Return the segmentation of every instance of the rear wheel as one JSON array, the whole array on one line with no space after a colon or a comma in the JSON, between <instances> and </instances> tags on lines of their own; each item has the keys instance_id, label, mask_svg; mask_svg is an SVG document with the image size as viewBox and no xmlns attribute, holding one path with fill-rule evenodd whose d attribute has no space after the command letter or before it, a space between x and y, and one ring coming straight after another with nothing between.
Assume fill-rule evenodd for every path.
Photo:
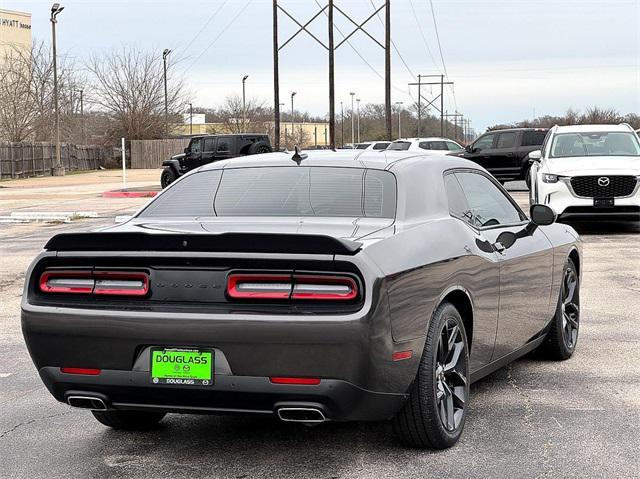
<instances>
[{"instance_id":1,"label":"rear wheel","mask_svg":"<svg viewBox=\"0 0 640 479\"><path fill-rule=\"evenodd\" d=\"M435 312L430 325L417 375L411 387L409 397L402 409L395 416L392 423L395 434L402 443L411 447L441 449L453 446L458 440L464 427L469 393L469 362L467 340L462 318L456 308L449 303L442 303Z\"/></svg>"},{"instance_id":2,"label":"rear wheel","mask_svg":"<svg viewBox=\"0 0 640 479\"><path fill-rule=\"evenodd\" d=\"M531 173L530 169L527 169L525 175L524 180L528 189L531 190Z\"/></svg>"},{"instance_id":3,"label":"rear wheel","mask_svg":"<svg viewBox=\"0 0 640 479\"><path fill-rule=\"evenodd\" d=\"M559 360L565 360L571 357L577 344L579 328L580 312L579 289L579 278L576 267L572 260L568 258L564 271L557 308L545 341L541 345L539 350L542 355L550 359Z\"/></svg>"},{"instance_id":4,"label":"rear wheel","mask_svg":"<svg viewBox=\"0 0 640 479\"><path fill-rule=\"evenodd\" d=\"M164 417L166 413L158 412L126 411L113 410L105 411L92 411L92 413L97 420L104 425L114 429L129 430L144 430L152 428L160 422Z\"/></svg>"},{"instance_id":5,"label":"rear wheel","mask_svg":"<svg viewBox=\"0 0 640 479\"><path fill-rule=\"evenodd\" d=\"M168 167L163 170L163 171L161 175L161 186L163 189L170 185L171 183L177 179L177 176L175 172L172 168Z\"/></svg>"},{"instance_id":6,"label":"rear wheel","mask_svg":"<svg viewBox=\"0 0 640 479\"><path fill-rule=\"evenodd\" d=\"M248 150L248 154L257 154L268 153L272 152L272 148L267 143L263 142L256 142L250 146Z\"/></svg>"}]
</instances>

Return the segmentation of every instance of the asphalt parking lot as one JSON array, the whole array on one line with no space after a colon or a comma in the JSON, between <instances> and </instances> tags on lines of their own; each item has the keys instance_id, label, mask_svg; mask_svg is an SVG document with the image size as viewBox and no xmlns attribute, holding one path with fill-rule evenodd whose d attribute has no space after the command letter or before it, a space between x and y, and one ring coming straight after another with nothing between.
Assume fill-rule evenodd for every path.
<instances>
[{"instance_id":1,"label":"asphalt parking lot","mask_svg":"<svg viewBox=\"0 0 640 479\"><path fill-rule=\"evenodd\" d=\"M558 363L527 356L471 386L471 406L462 440L452 450L436 452L403 449L395 443L389 423L327 423L313 429L262 418L169 415L156 430L146 433L115 432L102 426L87 413L56 402L44 388L31 362L20 332L20 300L26 267L49 237L59 232L89 230L112 223L115 216L133 212L148 200L136 198L118 199L102 198L99 193L119 180L109 172L92 174L95 181L78 191L60 183L52 187L50 179L33 180L17 191L14 184L0 183L0 214L15 210L68 209L96 210L101 217L64 224L0 224L0 415L0 477L190 477L255 478L297 477L306 478L492 477L638 477L640 461L640 223L592 223L576 225L584 240L581 331L576 354L569 361ZM514 198L526 208L527 195L520 184L510 184ZM157 182L157 172L150 172L133 182L137 187Z\"/></svg>"}]
</instances>

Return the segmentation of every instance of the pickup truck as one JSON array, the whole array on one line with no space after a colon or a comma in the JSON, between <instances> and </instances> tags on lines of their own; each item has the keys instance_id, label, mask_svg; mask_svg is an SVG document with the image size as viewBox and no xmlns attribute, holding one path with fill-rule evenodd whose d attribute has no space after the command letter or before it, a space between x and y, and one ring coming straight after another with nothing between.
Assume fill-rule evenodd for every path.
<instances>
[{"instance_id":1,"label":"pickup truck","mask_svg":"<svg viewBox=\"0 0 640 479\"><path fill-rule=\"evenodd\" d=\"M273 152L268 135L262 134L247 133L246 134L205 135L192 137L188 146L184 149L184 153L173 156L169 159L162 162L164 168L161 174L161 185L163 189L182 175L193 169L212 162L248 155Z\"/></svg>"},{"instance_id":2,"label":"pickup truck","mask_svg":"<svg viewBox=\"0 0 640 479\"><path fill-rule=\"evenodd\" d=\"M530 188L530 168L528 156L530 152L541 149L548 130L543 128L517 128L511 129L489 131L478 138L471 144L467 146L463 152L453 154L473 161L484 167L500 182L524 180Z\"/></svg>"}]
</instances>

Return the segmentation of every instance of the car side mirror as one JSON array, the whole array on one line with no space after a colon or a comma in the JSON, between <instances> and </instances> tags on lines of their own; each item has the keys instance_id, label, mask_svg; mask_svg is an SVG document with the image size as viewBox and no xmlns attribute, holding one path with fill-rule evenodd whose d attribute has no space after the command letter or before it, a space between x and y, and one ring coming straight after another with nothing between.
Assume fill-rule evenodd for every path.
<instances>
[{"instance_id":1,"label":"car side mirror","mask_svg":"<svg viewBox=\"0 0 640 479\"><path fill-rule=\"evenodd\" d=\"M465 146L465 151L468 153L472 153L472 145L469 145Z\"/></svg>"},{"instance_id":2,"label":"car side mirror","mask_svg":"<svg viewBox=\"0 0 640 479\"><path fill-rule=\"evenodd\" d=\"M184 152L185 154L189 154L191 150L189 149L191 148L188 147L184 148Z\"/></svg>"},{"instance_id":3,"label":"car side mirror","mask_svg":"<svg viewBox=\"0 0 640 479\"><path fill-rule=\"evenodd\" d=\"M540 226L545 226L553 224L556 220L556 213L548 206L540 204L535 204L530 207L530 217L533 224Z\"/></svg>"},{"instance_id":4,"label":"car side mirror","mask_svg":"<svg viewBox=\"0 0 640 479\"><path fill-rule=\"evenodd\" d=\"M541 150L537 150L530 152L528 156L529 158L529 163L538 162L540 162L542 157L542 155Z\"/></svg>"}]
</instances>

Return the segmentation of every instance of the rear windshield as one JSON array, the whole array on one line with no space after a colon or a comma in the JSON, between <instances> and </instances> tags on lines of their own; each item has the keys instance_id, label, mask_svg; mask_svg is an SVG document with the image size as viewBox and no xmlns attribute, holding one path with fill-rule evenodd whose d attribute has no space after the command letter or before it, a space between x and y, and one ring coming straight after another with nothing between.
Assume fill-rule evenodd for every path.
<instances>
[{"instance_id":1,"label":"rear windshield","mask_svg":"<svg viewBox=\"0 0 640 479\"><path fill-rule=\"evenodd\" d=\"M392 150L401 151L408 150L411 144L410 142L400 141L395 141L390 144L387 148L387 150Z\"/></svg>"},{"instance_id":2,"label":"rear windshield","mask_svg":"<svg viewBox=\"0 0 640 479\"><path fill-rule=\"evenodd\" d=\"M394 218L396 209L396 184L394 175L388 171L358 168L320 167L259 167L204 171L191 174L173 185L142 211L139 217L154 217L247 216L312 216Z\"/></svg>"},{"instance_id":3,"label":"rear windshield","mask_svg":"<svg viewBox=\"0 0 640 479\"><path fill-rule=\"evenodd\" d=\"M640 147L636 136L630 132L588 132L584 133L561 133L554 136L551 148L551 158L571 157L594 156L640 156Z\"/></svg>"}]
</instances>

